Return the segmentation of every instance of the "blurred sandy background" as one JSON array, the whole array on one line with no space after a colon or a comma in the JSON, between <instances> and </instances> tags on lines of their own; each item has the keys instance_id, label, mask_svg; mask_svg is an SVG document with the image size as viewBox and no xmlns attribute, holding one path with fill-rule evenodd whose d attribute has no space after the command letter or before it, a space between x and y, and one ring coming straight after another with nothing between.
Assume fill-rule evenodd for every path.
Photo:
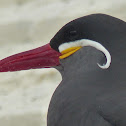
<instances>
[{"instance_id":1,"label":"blurred sandy background","mask_svg":"<svg viewBox=\"0 0 126 126\"><path fill-rule=\"evenodd\" d=\"M68 22L78 17L93 13L105 13L126 20L126 0L121 0L115 1L117 0L0 0L0 59L15 53L38 47L48 42L61 27ZM0 73L0 126L46 126L46 122L47 110L50 99L55 89L61 80L61 76L56 70L52 69L42 69L40 70L34 70L18 72L10 73Z\"/></svg>"}]
</instances>

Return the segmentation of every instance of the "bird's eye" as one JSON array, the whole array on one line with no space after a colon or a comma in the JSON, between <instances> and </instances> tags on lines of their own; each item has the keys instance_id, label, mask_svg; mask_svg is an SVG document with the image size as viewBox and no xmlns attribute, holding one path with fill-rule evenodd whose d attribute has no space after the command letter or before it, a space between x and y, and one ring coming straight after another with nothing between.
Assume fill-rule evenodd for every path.
<instances>
[{"instance_id":1,"label":"bird's eye","mask_svg":"<svg viewBox=\"0 0 126 126\"><path fill-rule=\"evenodd\" d=\"M64 41L68 41L66 42L70 41L73 41L77 39L78 38L78 34L76 30L68 30L64 32Z\"/></svg>"},{"instance_id":2,"label":"bird's eye","mask_svg":"<svg viewBox=\"0 0 126 126\"><path fill-rule=\"evenodd\" d=\"M74 36L73 37L77 35L77 31L70 31L70 36Z\"/></svg>"},{"instance_id":3,"label":"bird's eye","mask_svg":"<svg viewBox=\"0 0 126 126\"><path fill-rule=\"evenodd\" d=\"M75 31L70 31L69 33L69 37L68 35L70 41L76 40L78 36L77 31L73 30Z\"/></svg>"}]
</instances>

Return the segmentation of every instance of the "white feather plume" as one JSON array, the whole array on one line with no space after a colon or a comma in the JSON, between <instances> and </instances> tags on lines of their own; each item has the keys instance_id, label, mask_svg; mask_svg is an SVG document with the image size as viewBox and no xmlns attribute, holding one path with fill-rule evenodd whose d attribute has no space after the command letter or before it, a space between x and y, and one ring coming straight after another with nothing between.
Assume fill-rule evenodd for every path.
<instances>
[{"instance_id":1,"label":"white feather plume","mask_svg":"<svg viewBox=\"0 0 126 126\"><path fill-rule=\"evenodd\" d=\"M62 52L62 51L67 49L71 47L76 47L83 46L81 47L86 46L90 46L95 48L99 50L105 54L107 60L106 64L102 65L101 65L97 63L100 68L105 69L106 69L110 66L111 62L111 56L109 52L103 45L98 42L92 40L84 39L80 39L82 40L73 41L75 42L64 43L59 46L59 51Z\"/></svg>"}]
</instances>

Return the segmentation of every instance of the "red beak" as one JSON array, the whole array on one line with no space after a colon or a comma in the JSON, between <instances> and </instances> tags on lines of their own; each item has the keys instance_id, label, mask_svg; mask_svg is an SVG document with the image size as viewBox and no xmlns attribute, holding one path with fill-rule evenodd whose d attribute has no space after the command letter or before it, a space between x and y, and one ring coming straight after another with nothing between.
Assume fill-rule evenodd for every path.
<instances>
[{"instance_id":1,"label":"red beak","mask_svg":"<svg viewBox=\"0 0 126 126\"><path fill-rule=\"evenodd\" d=\"M0 61L0 72L16 71L32 69L43 68L49 68L55 66L60 65L59 61L59 57L61 54L50 47L50 44L47 44L43 46L35 49L24 52L17 54L11 56L4 59Z\"/></svg>"}]
</instances>

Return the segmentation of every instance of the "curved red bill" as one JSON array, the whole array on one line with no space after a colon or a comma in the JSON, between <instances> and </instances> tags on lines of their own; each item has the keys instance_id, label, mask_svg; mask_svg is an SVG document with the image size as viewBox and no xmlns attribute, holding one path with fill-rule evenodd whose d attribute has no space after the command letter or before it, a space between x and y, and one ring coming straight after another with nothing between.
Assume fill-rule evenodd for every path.
<instances>
[{"instance_id":1,"label":"curved red bill","mask_svg":"<svg viewBox=\"0 0 126 126\"><path fill-rule=\"evenodd\" d=\"M35 49L24 52L10 56L0 61L0 72L18 71L23 70L34 69L43 68L47 68L59 65L60 64L59 61L59 57L61 54L50 47L50 44L47 44L43 46Z\"/></svg>"}]
</instances>

